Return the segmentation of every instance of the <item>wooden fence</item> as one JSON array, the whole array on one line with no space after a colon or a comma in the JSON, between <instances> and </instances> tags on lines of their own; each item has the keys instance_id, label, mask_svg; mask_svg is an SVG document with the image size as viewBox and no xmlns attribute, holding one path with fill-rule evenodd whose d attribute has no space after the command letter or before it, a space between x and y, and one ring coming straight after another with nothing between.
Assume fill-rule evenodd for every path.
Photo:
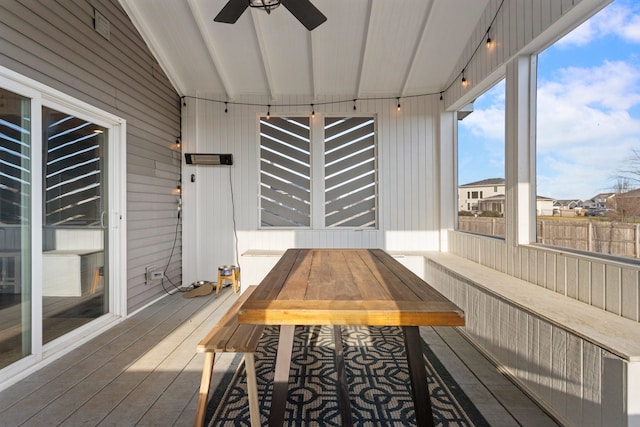
<instances>
[{"instance_id":1,"label":"wooden fence","mask_svg":"<svg viewBox=\"0 0 640 427\"><path fill-rule=\"evenodd\" d=\"M537 220L537 242L544 244L633 258L640 258L640 224L633 224L604 221L574 221L552 220ZM501 237L505 237L505 218L491 218L459 217L459 230Z\"/></svg>"}]
</instances>

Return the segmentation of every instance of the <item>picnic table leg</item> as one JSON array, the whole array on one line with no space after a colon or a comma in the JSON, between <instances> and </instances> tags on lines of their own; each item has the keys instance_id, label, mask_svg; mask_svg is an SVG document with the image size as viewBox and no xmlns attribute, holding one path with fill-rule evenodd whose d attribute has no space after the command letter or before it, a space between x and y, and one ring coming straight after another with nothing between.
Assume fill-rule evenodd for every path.
<instances>
[{"instance_id":1,"label":"picnic table leg","mask_svg":"<svg viewBox=\"0 0 640 427\"><path fill-rule=\"evenodd\" d=\"M245 363L247 379L247 385L250 414L250 423L251 427L260 427L261 425L259 407L255 362L254 353L245 353Z\"/></svg>"},{"instance_id":2,"label":"picnic table leg","mask_svg":"<svg viewBox=\"0 0 640 427\"><path fill-rule=\"evenodd\" d=\"M204 425L207 403L215 357L215 352L207 352L205 355L204 367L203 368L201 382L194 426L196 427L200 427Z\"/></svg>"},{"instance_id":3,"label":"picnic table leg","mask_svg":"<svg viewBox=\"0 0 640 427\"><path fill-rule=\"evenodd\" d=\"M348 383L347 384L342 335L340 326L334 326L334 338L335 348L336 368L337 378L338 400L341 416L342 426L353 426L351 404L349 396Z\"/></svg>"},{"instance_id":4,"label":"picnic table leg","mask_svg":"<svg viewBox=\"0 0 640 427\"><path fill-rule=\"evenodd\" d=\"M293 346L295 327L294 325L281 325L280 328L274 376L273 395L271 405L269 420L269 426L274 427L283 427L285 410L287 400L289 381L289 375Z\"/></svg>"},{"instance_id":5,"label":"picnic table leg","mask_svg":"<svg viewBox=\"0 0 640 427\"><path fill-rule=\"evenodd\" d=\"M434 425L425 364L420 335L418 326L403 326L404 338L412 389L412 394L415 410L417 426L422 426L433 427Z\"/></svg>"}]
</instances>

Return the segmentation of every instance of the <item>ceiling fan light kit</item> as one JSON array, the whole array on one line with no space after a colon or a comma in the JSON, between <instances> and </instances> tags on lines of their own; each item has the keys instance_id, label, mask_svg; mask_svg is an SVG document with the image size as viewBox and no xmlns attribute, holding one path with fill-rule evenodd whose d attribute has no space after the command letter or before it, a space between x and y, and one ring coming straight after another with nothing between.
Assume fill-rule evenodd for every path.
<instances>
[{"instance_id":1,"label":"ceiling fan light kit","mask_svg":"<svg viewBox=\"0 0 640 427\"><path fill-rule=\"evenodd\" d=\"M248 7L263 9L269 14L281 4L310 31L312 30L327 20L326 16L319 11L309 0L229 0L223 8L214 19L215 22L229 23L231 24L235 23Z\"/></svg>"},{"instance_id":2,"label":"ceiling fan light kit","mask_svg":"<svg viewBox=\"0 0 640 427\"><path fill-rule=\"evenodd\" d=\"M281 0L249 0L249 6L253 8L263 9L269 14L281 4Z\"/></svg>"}]
</instances>

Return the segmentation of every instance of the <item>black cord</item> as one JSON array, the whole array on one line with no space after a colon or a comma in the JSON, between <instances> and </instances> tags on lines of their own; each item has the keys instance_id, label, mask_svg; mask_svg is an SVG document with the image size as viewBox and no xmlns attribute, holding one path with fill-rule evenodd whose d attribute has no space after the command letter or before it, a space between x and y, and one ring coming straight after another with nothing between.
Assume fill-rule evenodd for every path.
<instances>
[{"instance_id":1,"label":"black cord","mask_svg":"<svg viewBox=\"0 0 640 427\"><path fill-rule=\"evenodd\" d=\"M168 270L172 258L174 253L177 241L179 226L181 222L181 211L178 211L178 217L176 222L176 226L174 236L174 240L170 256L163 272L163 278L161 284L164 290L167 294L171 294L169 293L164 285L164 278L166 278L169 283L179 292L187 292L187 290L182 289L175 284L166 274Z\"/></svg>"},{"instance_id":2,"label":"black cord","mask_svg":"<svg viewBox=\"0 0 640 427\"><path fill-rule=\"evenodd\" d=\"M485 38L494 24L501 9L502 9L505 0L502 0L496 11L492 20L487 30L484 34L483 38L481 38L479 43L467 61L461 72L453 79L445 89L444 92L447 92L459 78L462 75L464 78L464 72L468 67L475 56L480 47L485 43Z\"/></svg>"},{"instance_id":3,"label":"black cord","mask_svg":"<svg viewBox=\"0 0 640 427\"><path fill-rule=\"evenodd\" d=\"M229 169L229 177L230 191L232 211L233 230L235 239L235 247L236 261L239 271L241 271L238 248L238 242L237 229L235 215L235 206L234 195L231 166Z\"/></svg>"}]
</instances>

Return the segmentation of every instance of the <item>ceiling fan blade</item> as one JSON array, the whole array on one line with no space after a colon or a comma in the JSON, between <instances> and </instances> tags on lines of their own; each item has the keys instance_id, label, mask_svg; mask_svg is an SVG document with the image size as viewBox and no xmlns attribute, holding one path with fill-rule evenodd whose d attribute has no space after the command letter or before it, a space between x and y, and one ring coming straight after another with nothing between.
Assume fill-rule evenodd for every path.
<instances>
[{"instance_id":1,"label":"ceiling fan blade","mask_svg":"<svg viewBox=\"0 0 640 427\"><path fill-rule=\"evenodd\" d=\"M327 20L326 16L321 13L309 0L281 0L281 4L285 6L310 32L312 30Z\"/></svg>"},{"instance_id":2,"label":"ceiling fan blade","mask_svg":"<svg viewBox=\"0 0 640 427\"><path fill-rule=\"evenodd\" d=\"M215 22L219 22L232 24L236 22L243 13L249 6L249 0L229 0L227 3L214 19Z\"/></svg>"}]
</instances>

